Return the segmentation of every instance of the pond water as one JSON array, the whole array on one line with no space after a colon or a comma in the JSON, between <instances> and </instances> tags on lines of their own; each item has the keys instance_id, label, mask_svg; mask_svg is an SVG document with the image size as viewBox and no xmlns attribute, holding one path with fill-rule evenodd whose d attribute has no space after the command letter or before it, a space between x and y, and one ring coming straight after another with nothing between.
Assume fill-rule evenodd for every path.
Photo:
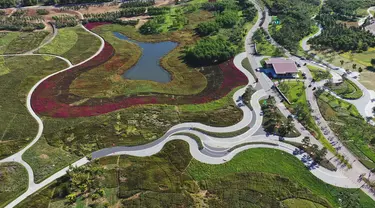
<instances>
[{"instance_id":1,"label":"pond water","mask_svg":"<svg viewBox=\"0 0 375 208\"><path fill-rule=\"evenodd\" d=\"M135 65L124 73L123 77L127 79L138 80L149 80L164 83L171 81L171 77L170 73L160 66L160 59L176 47L178 44L174 42L169 41L156 43L152 43L140 42L129 39L128 37L118 32L114 32L114 34L117 38L131 42L136 44L142 49L142 53L141 57Z\"/></svg>"}]
</instances>

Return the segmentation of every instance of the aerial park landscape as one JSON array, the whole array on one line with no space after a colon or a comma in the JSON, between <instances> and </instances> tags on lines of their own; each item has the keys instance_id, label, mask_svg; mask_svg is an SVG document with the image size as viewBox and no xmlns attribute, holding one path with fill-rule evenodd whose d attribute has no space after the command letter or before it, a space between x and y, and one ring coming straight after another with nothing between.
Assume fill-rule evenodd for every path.
<instances>
[{"instance_id":1,"label":"aerial park landscape","mask_svg":"<svg viewBox=\"0 0 375 208\"><path fill-rule=\"evenodd\" d=\"M375 207L374 182L375 158L374 93L369 78L373 65L355 62L362 53L370 54L375 44L371 31L373 4L366 0L355 6L355 13L340 13L343 6L331 0L319 1L292 0L282 3L277 0L251 1L240 0L206 1L201 0L181 1L146 0L102 3L81 1L40 2L36 7L32 2L22 2L23 8L17 10L11 1L1 9L0 58L0 110L0 207ZM360 29L339 27L348 38L361 37L365 45L350 45L346 48L339 48L331 43L319 39L320 35L331 39L333 21L326 16L328 8L337 13L337 24L361 24ZM341 57L351 56L340 64L325 57L331 53ZM306 28L286 37L291 30L299 27ZM297 10L296 15L287 10L277 10L284 7Z\"/></svg>"}]
</instances>

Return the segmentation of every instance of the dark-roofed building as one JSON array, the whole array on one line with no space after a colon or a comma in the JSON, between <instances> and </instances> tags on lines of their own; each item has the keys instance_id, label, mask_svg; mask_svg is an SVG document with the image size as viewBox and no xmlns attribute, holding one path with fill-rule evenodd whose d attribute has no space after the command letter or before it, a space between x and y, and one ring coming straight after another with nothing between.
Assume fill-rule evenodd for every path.
<instances>
[{"instance_id":1,"label":"dark-roofed building","mask_svg":"<svg viewBox=\"0 0 375 208\"><path fill-rule=\"evenodd\" d=\"M268 76L272 76L274 78L292 78L297 77L298 69L294 61L289 59L281 58L271 58L265 61L266 69L264 69L264 71Z\"/></svg>"}]
</instances>

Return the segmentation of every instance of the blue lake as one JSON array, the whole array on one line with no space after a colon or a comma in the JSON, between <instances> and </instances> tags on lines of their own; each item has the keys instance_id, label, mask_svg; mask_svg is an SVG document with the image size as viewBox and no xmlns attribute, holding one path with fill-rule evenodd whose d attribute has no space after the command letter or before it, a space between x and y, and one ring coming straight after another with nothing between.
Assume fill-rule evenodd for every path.
<instances>
[{"instance_id":1,"label":"blue lake","mask_svg":"<svg viewBox=\"0 0 375 208\"><path fill-rule=\"evenodd\" d=\"M174 42L169 41L156 43L152 43L140 42L129 39L128 37L118 32L114 32L114 34L117 38L131 42L137 44L142 50L142 54L140 58L137 63L123 74L123 77L127 79L138 80L149 80L164 83L171 81L171 77L170 73L160 66L160 59L176 47L178 44Z\"/></svg>"}]
</instances>

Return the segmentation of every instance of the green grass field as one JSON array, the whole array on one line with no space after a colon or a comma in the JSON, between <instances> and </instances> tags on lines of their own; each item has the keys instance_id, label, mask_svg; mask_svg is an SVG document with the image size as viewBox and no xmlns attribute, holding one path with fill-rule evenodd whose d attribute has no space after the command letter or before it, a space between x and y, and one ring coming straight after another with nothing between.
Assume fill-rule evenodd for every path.
<instances>
[{"instance_id":1,"label":"green grass field","mask_svg":"<svg viewBox=\"0 0 375 208\"><path fill-rule=\"evenodd\" d=\"M343 193L359 193L361 206L367 208L375 205L369 197L359 190L338 188L325 184L310 173L299 160L288 154L273 149L254 149L243 152L227 163L220 165L211 165L198 162L190 156L188 144L182 141L174 141L168 143L159 154L149 157L118 156L102 158L96 164L104 168L104 176L96 179L105 191L104 195L96 200L79 196L76 202L68 206L78 207L87 204L94 204L99 207L105 204L110 207L117 205L134 208L139 207L275 207L280 203L292 207L296 205L304 207L314 204L318 207L338 207L338 194ZM64 187L69 186L69 178L63 178L33 195L21 203L18 207L38 208L51 207L61 207L66 203Z\"/></svg>"},{"instance_id":2,"label":"green grass field","mask_svg":"<svg viewBox=\"0 0 375 208\"><path fill-rule=\"evenodd\" d=\"M17 163L2 163L0 166L0 207L3 207L9 203L22 193L25 192L28 186L28 177L26 169L24 167Z\"/></svg>"},{"instance_id":3,"label":"green grass field","mask_svg":"<svg viewBox=\"0 0 375 208\"><path fill-rule=\"evenodd\" d=\"M77 43L78 37L77 30L81 30L81 28L77 27L72 28L68 27L69 28L63 28L58 30L57 36L54 38L52 42L46 45L39 50L38 53L47 54L62 55L64 54L73 48ZM51 59L51 56L46 58Z\"/></svg>"},{"instance_id":4,"label":"green grass field","mask_svg":"<svg viewBox=\"0 0 375 208\"><path fill-rule=\"evenodd\" d=\"M351 70L352 71L358 71L360 67L361 69L362 67L363 72L362 70L359 81L367 88L371 90L375 90L375 83L373 79L374 75L374 72L365 69L369 66L371 66L369 57L374 57L375 51L375 49L370 48L367 52L359 53L361 54L349 53L349 52L344 54L330 51L323 51L325 52L319 51L313 51L313 53L315 53L320 57L338 67L342 67L342 68ZM353 66L355 63L355 69ZM363 61L363 60L368 60L364 62Z\"/></svg>"},{"instance_id":5,"label":"green grass field","mask_svg":"<svg viewBox=\"0 0 375 208\"><path fill-rule=\"evenodd\" d=\"M0 101L0 122L4 125L0 125L0 159L13 154L18 151L34 138L37 132L38 127L36 122L29 113L25 107L26 97L29 90L34 84L42 78L54 72L67 67L67 64L63 61L56 59L47 61L41 56L24 56L20 57L4 57L3 65L9 70L9 72L0 76L0 92L1 96Z\"/></svg>"},{"instance_id":6,"label":"green grass field","mask_svg":"<svg viewBox=\"0 0 375 208\"><path fill-rule=\"evenodd\" d=\"M44 179L53 174L56 170L61 169L73 163L81 157L69 153L59 148L54 147L49 145L43 137L22 155L24 161L28 163L32 167L34 171L34 179L36 183L40 182Z\"/></svg>"},{"instance_id":7,"label":"green grass field","mask_svg":"<svg viewBox=\"0 0 375 208\"><path fill-rule=\"evenodd\" d=\"M263 173L276 174L282 177L289 178L291 181L296 182L309 189L312 193L322 197L329 201L330 205L335 207L338 206L338 198L336 196L340 192L353 192L358 191L363 199L361 206L364 207L370 207L374 206L374 202L361 191L339 188L326 184L321 181L314 176L306 169L302 163L293 156L277 150L269 149L253 149L241 153L227 163L220 165L209 165L193 160L189 166L188 171L195 180L212 180L215 178L220 178L226 175L236 173L259 172Z\"/></svg>"},{"instance_id":8,"label":"green grass field","mask_svg":"<svg viewBox=\"0 0 375 208\"><path fill-rule=\"evenodd\" d=\"M72 64L77 64L87 59L96 53L99 49L101 44L100 39L93 35L88 32L79 26L75 26L77 27L59 29L58 34L52 42L46 45L37 52L41 53L45 53L59 55L70 60Z\"/></svg>"}]
</instances>

